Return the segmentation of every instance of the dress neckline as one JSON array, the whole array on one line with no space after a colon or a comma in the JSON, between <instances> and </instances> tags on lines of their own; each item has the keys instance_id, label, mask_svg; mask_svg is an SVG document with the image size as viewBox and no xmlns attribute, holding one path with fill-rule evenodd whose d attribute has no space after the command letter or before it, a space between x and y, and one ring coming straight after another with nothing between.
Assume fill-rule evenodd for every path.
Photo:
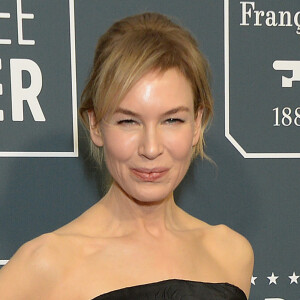
<instances>
[{"instance_id":1,"label":"dress neckline","mask_svg":"<svg viewBox=\"0 0 300 300\"><path fill-rule=\"evenodd\" d=\"M167 283L178 282L176 283L184 282L193 284L214 285L222 285L230 287L247 300L248 299L245 293L242 289L235 285L227 282L213 282L197 281L182 279L173 278L169 279L161 280L158 281L147 283L130 286L128 286L114 290L101 294L92 299L93 300L97 300L97 299L101 300L102 295L103 297L129 289L136 288L148 287L153 286L159 286Z\"/></svg>"}]
</instances>

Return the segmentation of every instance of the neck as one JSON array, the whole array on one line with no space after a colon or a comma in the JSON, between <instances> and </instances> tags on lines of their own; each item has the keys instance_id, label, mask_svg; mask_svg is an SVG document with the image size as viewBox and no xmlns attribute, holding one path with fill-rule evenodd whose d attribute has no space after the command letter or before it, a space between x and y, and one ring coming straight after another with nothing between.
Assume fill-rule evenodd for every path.
<instances>
[{"instance_id":1,"label":"neck","mask_svg":"<svg viewBox=\"0 0 300 300\"><path fill-rule=\"evenodd\" d=\"M150 234L154 236L161 236L169 229L174 227L176 223L176 219L180 210L174 201L173 193L170 194L165 198L158 201L148 202L142 202L136 199L134 199L124 192L117 183L113 183L109 191L99 203L99 208L101 207L103 211L103 221L107 224L107 228L112 233L111 231L118 235L134 233L141 233Z\"/></svg>"}]
</instances>

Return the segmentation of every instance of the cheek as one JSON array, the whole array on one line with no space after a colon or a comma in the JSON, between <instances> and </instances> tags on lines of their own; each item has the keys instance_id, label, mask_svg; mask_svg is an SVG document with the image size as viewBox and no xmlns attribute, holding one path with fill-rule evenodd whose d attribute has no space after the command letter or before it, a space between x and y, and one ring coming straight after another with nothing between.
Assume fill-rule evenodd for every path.
<instances>
[{"instance_id":1,"label":"cheek","mask_svg":"<svg viewBox=\"0 0 300 300\"><path fill-rule=\"evenodd\" d=\"M113 159L113 161L120 161L120 162L129 160L132 155L134 154L136 147L137 140L137 136L132 134L127 134L121 133L117 130L111 129L113 130L108 130L104 134L104 147L103 145L104 150L105 158L107 162L111 159Z\"/></svg>"},{"instance_id":2,"label":"cheek","mask_svg":"<svg viewBox=\"0 0 300 300\"><path fill-rule=\"evenodd\" d=\"M193 136L191 128L185 128L178 132L169 132L168 136L166 138L166 146L168 149L169 153L171 153L174 159L179 160L189 160L192 153L192 142Z\"/></svg>"}]
</instances>

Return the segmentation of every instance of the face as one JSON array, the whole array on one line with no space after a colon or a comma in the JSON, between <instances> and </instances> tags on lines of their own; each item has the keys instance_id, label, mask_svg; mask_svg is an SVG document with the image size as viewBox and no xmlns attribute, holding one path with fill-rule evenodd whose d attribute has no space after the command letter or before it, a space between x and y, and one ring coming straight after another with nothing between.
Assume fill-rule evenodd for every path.
<instances>
[{"instance_id":1,"label":"face","mask_svg":"<svg viewBox=\"0 0 300 300\"><path fill-rule=\"evenodd\" d=\"M201 110L196 117L193 108L193 93L189 82L177 69L171 69L162 74L153 71L143 76L128 92L110 119L104 119L96 126L94 114L89 112L91 127L91 138L95 144L104 148L104 155L107 167L115 182L131 197L137 200L145 202L161 201L170 195L183 178L187 171L191 160L192 148L198 142L201 119Z\"/></svg>"}]
</instances>

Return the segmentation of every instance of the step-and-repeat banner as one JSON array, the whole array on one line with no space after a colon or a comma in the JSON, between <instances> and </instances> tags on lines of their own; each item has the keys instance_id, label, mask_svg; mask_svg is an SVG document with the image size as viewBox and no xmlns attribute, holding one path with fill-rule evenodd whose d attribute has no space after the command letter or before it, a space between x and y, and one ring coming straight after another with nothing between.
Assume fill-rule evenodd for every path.
<instances>
[{"instance_id":1,"label":"step-and-repeat banner","mask_svg":"<svg viewBox=\"0 0 300 300\"><path fill-rule=\"evenodd\" d=\"M195 161L183 183L176 191L175 195L179 205L193 215L211 224L224 223L247 237L255 251L255 265L252 281L250 300L300 300L300 76L300 2L296 0L259 0L253 1L231 0L166 0L111 0L107 1L61 0L1 0L0 7L0 265L4 265L21 244L45 232L49 232L73 219L97 201L102 195L102 175L89 157L87 139L77 120L77 105L93 59L93 53L98 38L115 21L126 16L147 11L156 11L170 16L193 33L210 63L213 75L213 89L215 101L215 118L207 134L207 153L215 161L216 166L206 161Z\"/></svg>"}]
</instances>

